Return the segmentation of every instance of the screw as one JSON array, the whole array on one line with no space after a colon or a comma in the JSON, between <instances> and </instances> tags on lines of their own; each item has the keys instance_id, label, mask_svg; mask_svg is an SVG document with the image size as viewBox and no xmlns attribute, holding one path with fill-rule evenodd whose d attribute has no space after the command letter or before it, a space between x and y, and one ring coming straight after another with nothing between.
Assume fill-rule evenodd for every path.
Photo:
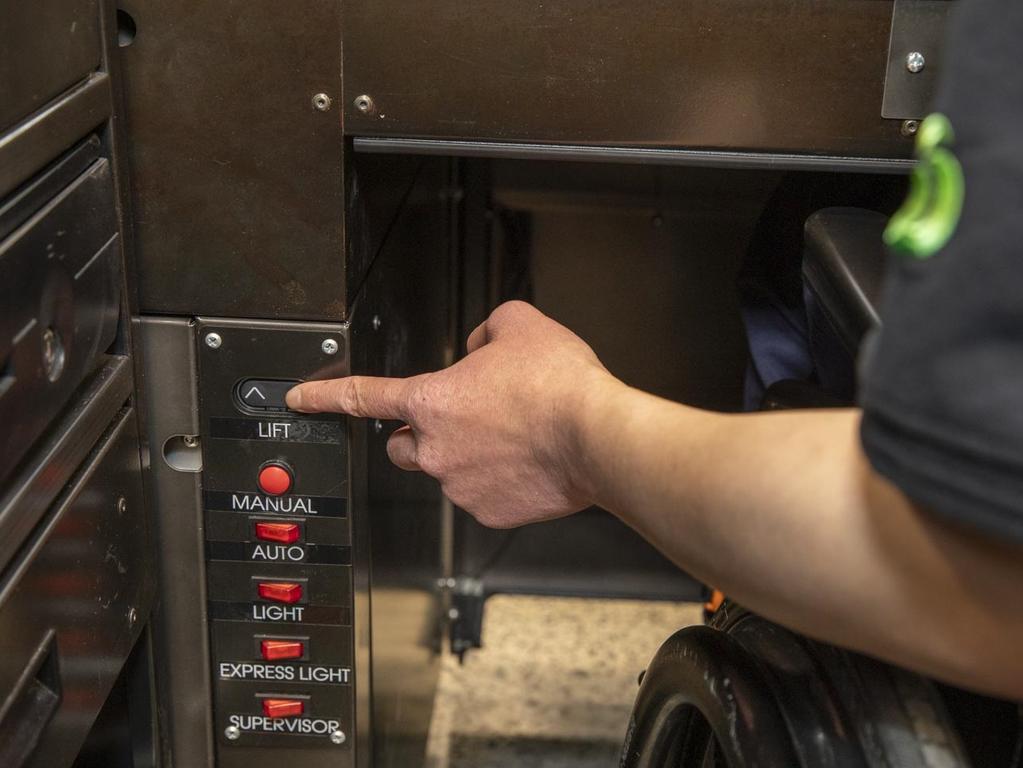
<instances>
[{"instance_id":1,"label":"screw","mask_svg":"<svg viewBox=\"0 0 1023 768\"><path fill-rule=\"evenodd\" d=\"M905 62L906 69L911 73L915 74L918 73L924 69L926 61L922 53L918 51L914 51L907 54Z\"/></svg>"},{"instance_id":2,"label":"screw","mask_svg":"<svg viewBox=\"0 0 1023 768\"><path fill-rule=\"evenodd\" d=\"M458 620L460 617L460 613L459 608L453 607L448 610L448 619L453 622Z\"/></svg>"},{"instance_id":3,"label":"screw","mask_svg":"<svg viewBox=\"0 0 1023 768\"><path fill-rule=\"evenodd\" d=\"M60 336L53 328L47 328L42 337L42 356L44 367L49 382L56 382L64 371L66 362L66 352Z\"/></svg>"},{"instance_id":4,"label":"screw","mask_svg":"<svg viewBox=\"0 0 1023 768\"><path fill-rule=\"evenodd\" d=\"M354 105L358 112L364 115L368 115L373 113L375 106L373 99L368 95L364 94L357 97L354 101Z\"/></svg>"},{"instance_id":5,"label":"screw","mask_svg":"<svg viewBox=\"0 0 1023 768\"><path fill-rule=\"evenodd\" d=\"M324 354L333 355L337 353L339 349L339 346L337 341L331 338L326 338L321 344L321 349Z\"/></svg>"},{"instance_id":6,"label":"screw","mask_svg":"<svg viewBox=\"0 0 1023 768\"><path fill-rule=\"evenodd\" d=\"M328 94L322 92L315 94L312 98L312 104L315 109L322 112L330 111L329 110L332 104L332 100Z\"/></svg>"},{"instance_id":7,"label":"screw","mask_svg":"<svg viewBox=\"0 0 1023 768\"><path fill-rule=\"evenodd\" d=\"M330 739L332 743L336 745L340 745L344 744L347 738L345 734L340 730L334 730L330 735Z\"/></svg>"},{"instance_id":8,"label":"screw","mask_svg":"<svg viewBox=\"0 0 1023 768\"><path fill-rule=\"evenodd\" d=\"M900 130L901 134L906 137L910 137L917 133L919 126L919 121L914 119L902 121Z\"/></svg>"},{"instance_id":9,"label":"screw","mask_svg":"<svg viewBox=\"0 0 1023 768\"><path fill-rule=\"evenodd\" d=\"M199 446L199 440L198 436L192 435L184 435L183 438L183 442L186 447L191 448L195 448Z\"/></svg>"},{"instance_id":10,"label":"screw","mask_svg":"<svg viewBox=\"0 0 1023 768\"><path fill-rule=\"evenodd\" d=\"M205 342L208 347L212 349L217 349L221 347L223 341L220 335L212 331L205 336Z\"/></svg>"},{"instance_id":11,"label":"screw","mask_svg":"<svg viewBox=\"0 0 1023 768\"><path fill-rule=\"evenodd\" d=\"M375 419L373 424L373 428L375 433L380 434L383 429L383 425L381 420Z\"/></svg>"},{"instance_id":12,"label":"screw","mask_svg":"<svg viewBox=\"0 0 1023 768\"><path fill-rule=\"evenodd\" d=\"M136 609L133 607L131 607L128 612L128 618L130 625L134 626L138 618Z\"/></svg>"},{"instance_id":13,"label":"screw","mask_svg":"<svg viewBox=\"0 0 1023 768\"><path fill-rule=\"evenodd\" d=\"M127 510L127 503L125 497L122 496L118 499L116 507L118 514L123 515Z\"/></svg>"},{"instance_id":14,"label":"screw","mask_svg":"<svg viewBox=\"0 0 1023 768\"><path fill-rule=\"evenodd\" d=\"M241 733L240 729L236 726L231 726L225 727L224 736L229 740L236 740L240 737Z\"/></svg>"},{"instance_id":15,"label":"screw","mask_svg":"<svg viewBox=\"0 0 1023 768\"><path fill-rule=\"evenodd\" d=\"M374 331L379 331L382 325L381 319L378 315L374 315L371 321L371 324Z\"/></svg>"}]
</instances>

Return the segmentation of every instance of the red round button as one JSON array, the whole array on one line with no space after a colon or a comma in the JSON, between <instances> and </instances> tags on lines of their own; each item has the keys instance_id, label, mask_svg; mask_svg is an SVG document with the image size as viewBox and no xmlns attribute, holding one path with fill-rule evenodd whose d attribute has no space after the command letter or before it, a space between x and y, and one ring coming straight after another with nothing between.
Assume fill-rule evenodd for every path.
<instances>
[{"instance_id":1,"label":"red round button","mask_svg":"<svg viewBox=\"0 0 1023 768\"><path fill-rule=\"evenodd\" d=\"M293 480L291 473L286 467L278 464L269 464L261 469L258 476L258 485L263 492L272 495L280 495L288 492L291 488Z\"/></svg>"}]
</instances>

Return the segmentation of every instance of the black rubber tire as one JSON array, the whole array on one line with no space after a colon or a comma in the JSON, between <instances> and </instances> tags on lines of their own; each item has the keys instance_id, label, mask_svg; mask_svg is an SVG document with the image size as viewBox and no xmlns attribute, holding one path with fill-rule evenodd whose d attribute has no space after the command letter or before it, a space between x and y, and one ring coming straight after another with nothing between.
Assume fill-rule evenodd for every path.
<instances>
[{"instance_id":1,"label":"black rubber tire","mask_svg":"<svg viewBox=\"0 0 1023 768\"><path fill-rule=\"evenodd\" d=\"M970 768L970 762L936 685L921 675L833 646L813 641L790 632L726 600L712 618L710 625L742 641L742 634L752 631L784 632L801 644L816 665L818 673L833 693L833 698L850 730L860 745L867 768Z\"/></svg>"}]
</instances>

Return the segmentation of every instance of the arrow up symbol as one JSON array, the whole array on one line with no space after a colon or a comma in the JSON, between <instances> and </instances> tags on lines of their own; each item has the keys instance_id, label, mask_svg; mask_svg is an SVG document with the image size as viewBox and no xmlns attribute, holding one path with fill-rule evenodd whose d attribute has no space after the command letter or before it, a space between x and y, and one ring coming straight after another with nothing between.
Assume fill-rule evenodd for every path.
<instances>
[{"instance_id":1,"label":"arrow up symbol","mask_svg":"<svg viewBox=\"0 0 1023 768\"><path fill-rule=\"evenodd\" d=\"M248 399L255 393L257 395L264 401L268 398L255 386L252 386L250 390L246 393L245 398Z\"/></svg>"}]
</instances>

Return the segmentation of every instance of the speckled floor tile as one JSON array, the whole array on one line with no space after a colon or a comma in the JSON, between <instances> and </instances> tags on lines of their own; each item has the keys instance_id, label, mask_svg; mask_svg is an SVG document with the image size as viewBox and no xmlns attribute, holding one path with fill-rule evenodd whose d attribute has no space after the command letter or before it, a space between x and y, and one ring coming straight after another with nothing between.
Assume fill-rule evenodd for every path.
<instances>
[{"instance_id":1,"label":"speckled floor tile","mask_svg":"<svg viewBox=\"0 0 1023 768\"><path fill-rule=\"evenodd\" d=\"M469 652L463 666L453 656L446 659L442 667L429 744L430 768L597 768L614 767L637 688L637 677L662 642L677 629L700 621L700 606L689 604L504 596L497 596L487 601L482 650Z\"/></svg>"}]
</instances>

